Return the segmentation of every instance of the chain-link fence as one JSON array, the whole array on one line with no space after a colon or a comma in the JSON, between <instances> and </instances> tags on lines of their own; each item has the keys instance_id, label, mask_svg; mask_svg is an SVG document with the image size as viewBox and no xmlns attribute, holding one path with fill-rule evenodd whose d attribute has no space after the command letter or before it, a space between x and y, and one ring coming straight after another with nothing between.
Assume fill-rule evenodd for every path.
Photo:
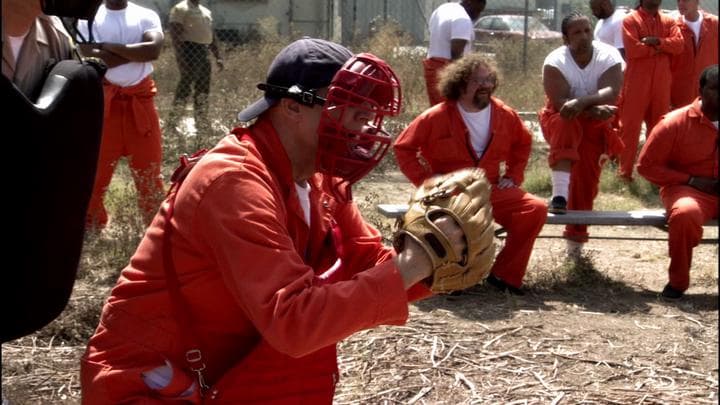
<instances>
[{"instance_id":1,"label":"chain-link fence","mask_svg":"<svg viewBox=\"0 0 720 405\"><path fill-rule=\"evenodd\" d=\"M159 92L157 100L165 137L173 150L187 150L209 145L216 135L222 134L235 124L235 114L261 94L254 86L264 80L266 70L277 51L293 39L309 33L283 27L286 22L273 15L254 21L249 29L242 31L227 30L230 13L223 15L224 25L216 21L216 28L225 69L221 72L206 47L201 46L183 51L173 45L170 35L166 35L166 45L160 59L154 63ZM428 15L443 1L431 0L331 0L323 2L311 2L310 8L325 12L317 20L324 21L327 15L337 16L340 20L333 27L320 29L329 35L322 37L342 42L356 52L371 51L388 60L399 73L405 92L407 114L417 114L426 108L425 91L420 64L425 55L424 48ZM501 68L508 72L538 72L546 51L557 45L559 41L542 41L547 43L530 44L536 51L528 52L527 44L515 41L478 41L477 50L498 50L502 44L502 52L493 52ZM509 0L501 2L488 2L487 14L525 12L528 2L524 0ZM540 21L548 12L535 9L529 16ZM211 2L210 6L214 6L213 16L219 15L224 6L218 2ZM294 16L299 19L301 3L289 1L288 6L295 7ZM263 7L264 2L254 2L256 7ZM524 20L524 14L512 17Z\"/></svg>"},{"instance_id":2,"label":"chain-link fence","mask_svg":"<svg viewBox=\"0 0 720 405\"><path fill-rule=\"evenodd\" d=\"M220 72L204 46L186 49L183 56L176 55L170 35L166 35L166 46L160 59L155 62L155 77L160 89L158 100L166 138L178 138L179 150L206 144L196 139L189 145L182 145L187 140L176 134L222 134L235 123L235 113L260 94L254 86L262 80L272 57L284 45L302 35L320 37L343 43L356 51L373 51L393 62L393 66L403 73L404 87L408 92L406 111L418 113L426 106L421 102L424 85L419 67L428 40L427 21L433 10L446 1L438 0L202 0L202 4L212 11L214 28L225 63L225 70ZM476 50L485 52L497 61L502 71L513 79L519 71L524 82L519 82L524 90L537 80L545 54L560 43L557 32L563 17L575 9L591 16L587 0L487 0L486 8L476 26ZM139 4L157 11L166 30L169 26L169 13L177 0L133 0ZM501 28L513 34L512 38L493 39L481 32L485 29ZM532 109L527 90L508 95L519 100L518 109ZM717 13L717 1L701 0L701 8ZM377 40L381 27L393 27L383 44ZM634 7L638 0L616 0L617 6ZM666 1L663 7L675 8L674 2ZM539 30L547 30L548 35L536 35ZM182 70L190 74L181 75Z\"/></svg>"},{"instance_id":3,"label":"chain-link fence","mask_svg":"<svg viewBox=\"0 0 720 405\"><path fill-rule=\"evenodd\" d=\"M330 39L347 45L355 52L370 51L387 60L397 71L403 85L405 105L400 120L407 121L427 108L421 63L426 51L427 35L427 20L434 9L445 1L439 0L321 0L229 1L212 0L202 3L212 10L215 32L219 40L225 68L221 72L205 46L186 50L185 55L178 55L169 34L161 58L154 62L154 76L159 88L157 99L166 145L166 155L174 160L178 153L209 146L236 124L236 113L261 95L255 85L263 81L268 66L277 52L295 38L306 35ZM536 111L543 102L540 73L546 54L562 42L557 31L563 17L575 9L591 16L587 0L488 0L486 8L476 26L476 50L485 52L496 61L505 79L497 94L519 111ZM168 14L174 0L139 0L159 12L167 30ZM513 36L493 39L481 33L483 29L501 27L513 31ZM617 0L616 4L633 6L636 0ZM536 36L538 30L545 30L551 34Z\"/></svg>"}]
</instances>

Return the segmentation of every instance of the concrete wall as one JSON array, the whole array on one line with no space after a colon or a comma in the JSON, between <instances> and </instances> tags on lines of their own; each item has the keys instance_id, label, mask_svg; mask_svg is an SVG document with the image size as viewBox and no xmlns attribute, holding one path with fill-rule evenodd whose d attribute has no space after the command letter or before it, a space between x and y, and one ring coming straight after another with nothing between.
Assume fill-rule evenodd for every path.
<instances>
[{"instance_id":1,"label":"concrete wall","mask_svg":"<svg viewBox=\"0 0 720 405\"><path fill-rule=\"evenodd\" d=\"M257 26L258 21L269 16L274 17L278 24L278 32L282 35L289 35L293 33L299 33L310 36L321 37L327 37L329 33L330 7L332 3L325 0L304 1L300 0L260 0L252 1L219 0L211 2L217 28L247 30Z\"/></svg>"}]
</instances>

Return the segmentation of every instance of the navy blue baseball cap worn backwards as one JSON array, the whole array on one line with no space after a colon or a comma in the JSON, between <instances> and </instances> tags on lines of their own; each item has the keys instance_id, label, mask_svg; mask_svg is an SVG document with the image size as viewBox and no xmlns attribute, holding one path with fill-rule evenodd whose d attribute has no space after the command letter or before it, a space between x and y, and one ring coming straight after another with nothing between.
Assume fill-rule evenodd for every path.
<instances>
[{"instance_id":1,"label":"navy blue baseball cap worn backwards","mask_svg":"<svg viewBox=\"0 0 720 405\"><path fill-rule=\"evenodd\" d=\"M284 97L289 97L308 104L312 104L314 100L314 90L329 86L335 74L353 55L347 48L336 43L316 38L305 37L295 41L281 50L270 65L265 83L258 84L258 88L264 91L265 95L243 110L238 115L238 121L247 122L257 117Z\"/></svg>"}]
</instances>

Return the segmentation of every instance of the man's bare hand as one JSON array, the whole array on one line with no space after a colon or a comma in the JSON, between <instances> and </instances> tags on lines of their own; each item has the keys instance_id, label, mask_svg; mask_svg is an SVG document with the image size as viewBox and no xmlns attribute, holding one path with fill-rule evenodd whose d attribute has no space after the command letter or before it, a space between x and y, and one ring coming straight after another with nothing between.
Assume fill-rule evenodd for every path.
<instances>
[{"instance_id":1,"label":"man's bare hand","mask_svg":"<svg viewBox=\"0 0 720 405\"><path fill-rule=\"evenodd\" d=\"M567 119L573 119L579 115L583 111L585 107L581 101L577 99L570 99L563 104L559 112L561 117Z\"/></svg>"},{"instance_id":2,"label":"man's bare hand","mask_svg":"<svg viewBox=\"0 0 720 405\"><path fill-rule=\"evenodd\" d=\"M641 41L644 45L656 47L660 45L660 39L657 37L652 36L642 37Z\"/></svg>"},{"instance_id":3,"label":"man's bare hand","mask_svg":"<svg viewBox=\"0 0 720 405\"><path fill-rule=\"evenodd\" d=\"M612 117L618 110L617 106L611 105L595 105L585 110L585 114L592 119L600 120L604 121Z\"/></svg>"},{"instance_id":4,"label":"man's bare hand","mask_svg":"<svg viewBox=\"0 0 720 405\"><path fill-rule=\"evenodd\" d=\"M81 54L86 57L98 57L101 49L101 43L80 43L77 45Z\"/></svg>"}]
</instances>

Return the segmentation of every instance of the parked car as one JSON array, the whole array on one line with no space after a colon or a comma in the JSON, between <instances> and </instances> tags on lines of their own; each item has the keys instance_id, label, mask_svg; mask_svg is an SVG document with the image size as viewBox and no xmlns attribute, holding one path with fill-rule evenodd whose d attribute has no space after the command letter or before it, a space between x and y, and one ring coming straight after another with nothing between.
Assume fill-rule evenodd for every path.
<instances>
[{"instance_id":1,"label":"parked car","mask_svg":"<svg viewBox=\"0 0 720 405\"><path fill-rule=\"evenodd\" d=\"M479 18L475 25L475 31L476 41L486 43L494 39L507 39L522 40L524 36L524 24L525 16L521 15L490 15ZM528 38L532 40L538 40L554 42L560 42L563 35L559 32L551 30L538 19L533 16L528 16Z\"/></svg>"}]
</instances>

